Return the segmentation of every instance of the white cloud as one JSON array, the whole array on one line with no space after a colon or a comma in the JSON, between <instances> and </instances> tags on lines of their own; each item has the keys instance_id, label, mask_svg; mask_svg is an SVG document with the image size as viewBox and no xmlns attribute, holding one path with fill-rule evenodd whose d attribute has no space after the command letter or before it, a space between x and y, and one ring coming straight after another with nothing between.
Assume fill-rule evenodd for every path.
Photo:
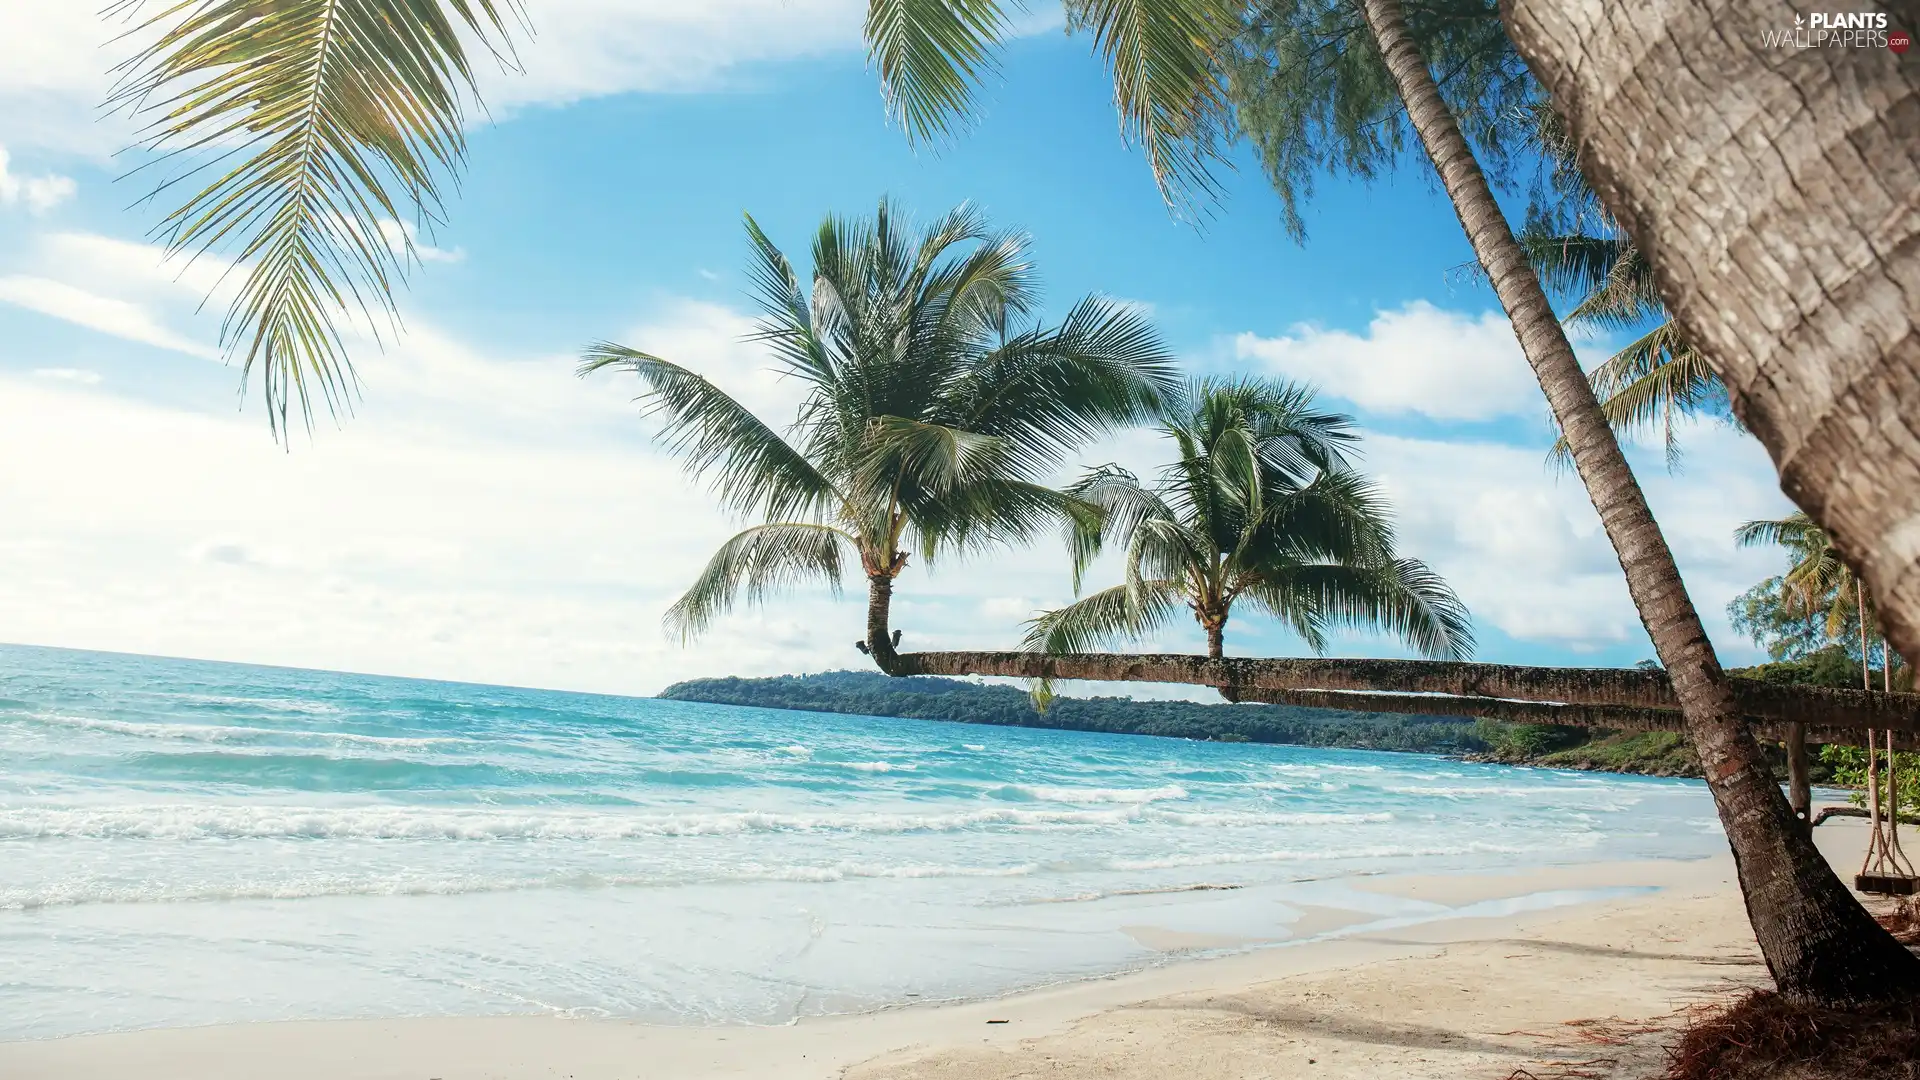
<instances>
[{"instance_id":1,"label":"white cloud","mask_svg":"<svg viewBox=\"0 0 1920 1080\"><path fill-rule=\"evenodd\" d=\"M1243 332L1234 340L1237 357L1261 361L1271 373L1312 383L1328 395L1343 398L1368 411L1384 414L1416 413L1442 420L1486 420L1501 416L1534 414L1542 410L1539 388L1505 317L1492 311L1475 316L1439 309L1424 301L1415 301L1396 311L1377 312L1364 336L1307 325L1296 326L1286 335L1269 338Z\"/></svg>"},{"instance_id":2,"label":"white cloud","mask_svg":"<svg viewBox=\"0 0 1920 1080\"><path fill-rule=\"evenodd\" d=\"M75 182L70 177L54 174L31 176L16 175L12 170L10 154L4 145L0 145L0 206L22 204L34 214L43 213L64 201L73 197L77 190Z\"/></svg>"},{"instance_id":3,"label":"white cloud","mask_svg":"<svg viewBox=\"0 0 1920 1080\"><path fill-rule=\"evenodd\" d=\"M411 223L390 219L380 221L380 231L383 238L398 257L405 259L410 251L413 258L423 262L453 263L463 261L466 255L464 248L442 249L420 239L417 227Z\"/></svg>"},{"instance_id":4,"label":"white cloud","mask_svg":"<svg viewBox=\"0 0 1920 1080\"><path fill-rule=\"evenodd\" d=\"M33 370L32 374L40 378L57 380L86 385L96 385L102 381L102 376L94 371L72 368L44 368Z\"/></svg>"},{"instance_id":5,"label":"white cloud","mask_svg":"<svg viewBox=\"0 0 1920 1080\"><path fill-rule=\"evenodd\" d=\"M1374 433L1366 437L1363 469L1381 481L1398 516L1403 553L1429 561L1462 596L1481 627L1491 626L1518 640L1587 650L1644 639L1616 558L1578 477L1546 468L1544 448L1403 438ZM1676 476L1665 473L1656 454L1636 454L1636 470L1703 619L1722 648L1746 649L1727 627L1723 608L1735 594L1776 570L1772 555L1734 548L1730 534L1741 521L1787 511L1763 450L1751 439L1709 422L1688 424L1682 435L1689 447L1687 470Z\"/></svg>"},{"instance_id":6,"label":"white cloud","mask_svg":"<svg viewBox=\"0 0 1920 1080\"><path fill-rule=\"evenodd\" d=\"M42 277L17 275L0 278L0 302L11 303L48 316L121 338L208 359L218 359L220 354L216 348L176 332L164 325L153 312L139 304L98 294L72 285Z\"/></svg>"}]
</instances>

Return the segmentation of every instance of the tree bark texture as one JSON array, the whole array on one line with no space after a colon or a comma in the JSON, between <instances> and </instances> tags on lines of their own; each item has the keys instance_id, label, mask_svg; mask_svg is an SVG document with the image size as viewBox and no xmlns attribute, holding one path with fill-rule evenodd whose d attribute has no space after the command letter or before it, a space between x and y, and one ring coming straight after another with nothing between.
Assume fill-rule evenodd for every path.
<instances>
[{"instance_id":1,"label":"tree bark texture","mask_svg":"<svg viewBox=\"0 0 1920 1080\"><path fill-rule=\"evenodd\" d=\"M1797 822L1739 708L1677 569L1675 562L1526 254L1519 245L1408 29L1399 0L1363 0L1364 14L1400 97L1549 401L1575 463L1625 573L1628 589L1673 686L1732 849L1756 939L1780 990L1791 998L1828 1003L1855 1003L1920 993L1920 963L1864 912Z\"/></svg>"},{"instance_id":2,"label":"tree bark texture","mask_svg":"<svg viewBox=\"0 0 1920 1080\"><path fill-rule=\"evenodd\" d=\"M1735 411L1768 448L1785 492L1827 529L1843 558L1863 575L1880 608L1883 629L1898 651L1920 657L1920 53L1895 54L1885 47L1767 47L1762 32L1792 32L1795 14L1866 7L1768 0L1502 0L1502 20L1570 125L1583 170L1655 271L1663 299L1686 336L1727 383ZM1920 2L1886 3L1891 27L1920 34Z\"/></svg>"},{"instance_id":3,"label":"tree bark texture","mask_svg":"<svg viewBox=\"0 0 1920 1080\"><path fill-rule=\"evenodd\" d=\"M1383 695L1440 694L1458 697L1461 708L1478 700L1655 710L1678 710L1679 701L1664 672L1613 668L1562 668L1447 661L1366 659L1213 658L1189 654L966 652L905 652L897 655L893 675L991 675L1033 679L1163 682L1234 689L1251 701L1261 691L1348 691ZM1760 723L1804 722L1825 729L1857 732L1869 727L1920 734L1920 695L1869 693L1857 690L1779 685L1743 680L1728 680L1739 715Z\"/></svg>"},{"instance_id":4,"label":"tree bark texture","mask_svg":"<svg viewBox=\"0 0 1920 1080\"><path fill-rule=\"evenodd\" d=\"M870 574L869 579L869 602L867 620L867 644L870 655L881 671L890 675L903 674L898 668L898 656L893 643L889 624L893 578L883 574Z\"/></svg>"}]
</instances>

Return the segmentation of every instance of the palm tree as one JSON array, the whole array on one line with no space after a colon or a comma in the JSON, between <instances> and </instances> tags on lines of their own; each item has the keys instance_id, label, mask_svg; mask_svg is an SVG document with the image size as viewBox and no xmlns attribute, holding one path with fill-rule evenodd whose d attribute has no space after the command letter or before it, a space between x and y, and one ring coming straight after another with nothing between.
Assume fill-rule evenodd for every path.
<instances>
[{"instance_id":1,"label":"palm tree","mask_svg":"<svg viewBox=\"0 0 1920 1080\"><path fill-rule=\"evenodd\" d=\"M581 375L612 368L635 373L646 389L640 400L665 422L661 436L733 511L765 519L726 541L665 618L683 636L697 635L742 598L754 603L803 581L821 581L838 590L845 565L857 561L869 585L867 637L860 645L884 671L892 667L898 634L888 627L893 586L915 551L925 560L1023 540L1091 509L1041 482L1069 451L1101 433L1149 416L1163 393L1178 387L1171 359L1151 327L1130 307L1092 296L1075 303L1058 326L1029 325L1037 298L1024 235L990 231L979 213L963 206L915 234L884 201L875 216L861 220L826 217L813 240L813 288L803 291L793 265L748 217L761 321L753 338L768 343L785 374L802 381L807 393L785 437L700 375L661 358L608 342L587 350Z\"/></svg>"},{"instance_id":2,"label":"palm tree","mask_svg":"<svg viewBox=\"0 0 1920 1080\"><path fill-rule=\"evenodd\" d=\"M1910 202L1920 183L1920 64L1887 48L1781 48L1766 39L1792 29L1773 0L1713 0L1648 4L1629 18L1592 18L1593 5L1562 0L1506 0L1501 9L1514 41L1568 119L1582 162L1635 244L1653 263L1664 300L1683 333L1726 383L1734 410L1766 446L1788 495L1825 528L1879 600L1885 629L1898 652L1920 657L1920 469L1920 444L1887 418L1920 416L1920 313L1911 284L1920 278L1920 219ZM1920 31L1920 9L1907 0L1877 7L1892 14L1890 30ZM1695 52L1711 41L1709 63Z\"/></svg>"},{"instance_id":3,"label":"palm tree","mask_svg":"<svg viewBox=\"0 0 1920 1080\"><path fill-rule=\"evenodd\" d=\"M1289 38L1302 46L1282 60L1302 64L1347 59L1336 79L1305 82L1307 110L1280 118L1292 124L1295 144L1331 130L1346 143L1339 163L1364 174L1396 148L1400 124L1365 111L1390 91L1445 189L1546 397L1622 567L1628 589L1673 687L1735 856L1758 943L1781 992L1800 1000L1842 1004L1920 994L1920 962L1870 919L1800 827L1736 701L1669 549L1522 244L1518 242L1400 0L1267 0L1253 14L1258 25L1293 23L1312 32L1345 18L1340 34ZM1197 171L1164 168L1161 161L1204 163L1219 121L1226 38L1195 32L1195 13L1239 19L1239 7L1206 0L1069 0L1108 58L1125 124L1142 133L1163 186ZM1003 23L996 0L872 0L867 32L885 87L911 131L935 131L969 104L963 89L986 66ZM1413 11L1419 21L1483 27L1497 14L1490 0L1415 0ZM1886 497L1910 511L1884 521L1904 521L1920 508L1920 442L1890 457L1907 487ZM1920 372L1920 329L1887 276L1891 335ZM1870 137L1916 181L1882 189L1882 194L1920 189L1920 162L1884 128ZM1882 380L1883 397L1848 432L1882 431L1873 417L1920 413L1920 400L1898 406L1900 392ZM1477 37L1462 59L1498 79L1505 37ZM1883 577L1920 559L1911 536L1876 533L1872 538L1899 556L1880 559ZM1862 467L1857 446L1803 455L1829 469ZM1700 214L1684 223L1712 233L1725 223L1696 201ZM1661 163L1673 183L1698 172L1677 162ZM905 48L877 30L909 25L942 30L904 30ZM1690 340L1706 342L1684 308L1676 311ZM1908 574L1913 610L1920 615L1920 574ZM1831 386L1831 378L1809 368L1805 387ZM1716 133L1744 130L1746 124L1715 117ZM1890 230L1894 203L1872 200ZM1615 133L1629 147L1637 136L1630 120ZM1908 214L1898 227L1920 237L1920 221ZM1590 68L1563 69L1562 79L1592 78ZM1731 134L1718 134L1729 152L1747 153ZM1835 429L1823 448L1855 437ZM1720 248L1724 239L1701 238L1701 250ZM1646 93L1663 102L1673 98L1665 87ZM1611 32L1631 20L1598 20ZM1744 310L1798 310L1791 303ZM1806 428L1794 446L1816 442ZM1730 372L1711 347L1715 370ZM1476 128L1484 146L1495 129ZM1668 249L1640 245L1657 259ZM1712 40L1708 21L1697 40ZM1636 56L1623 39L1619 55ZM1765 171L1784 175L1771 158ZM1717 160L1704 152L1685 161ZM1848 251L1892 249L1854 245Z\"/></svg>"},{"instance_id":4,"label":"palm tree","mask_svg":"<svg viewBox=\"0 0 1920 1080\"><path fill-rule=\"evenodd\" d=\"M1311 393L1299 386L1250 379L1201 382L1167 403L1158 426L1180 455L1151 486L1115 464L1092 469L1068 493L1100 509L1099 516L1081 525L1074 547L1076 588L1088 563L1109 543L1124 549L1126 581L1032 620L1026 647L1055 653L1086 652L1099 644L1136 638L1168 625L1183 602L1206 634L1210 657L1224 655L1224 631L1237 602L1265 612L1298 633L1317 654L1325 649L1327 631L1339 625L1384 627L1427 656L1456 659L1471 655L1472 639L1466 610L1438 576L1417 560L1396 558L1390 517L1377 490L1346 466L1345 449L1354 439L1350 417L1313 410Z\"/></svg>"},{"instance_id":5,"label":"palm tree","mask_svg":"<svg viewBox=\"0 0 1920 1080\"><path fill-rule=\"evenodd\" d=\"M1806 513L1797 511L1782 519L1747 521L1734 532L1738 546L1778 545L1787 548L1794 562L1780 580L1782 594L1791 609L1804 616L1825 612L1827 638L1836 641L1846 635L1849 622L1856 624L1860 647L1863 689L1872 690L1871 667L1872 638L1869 630L1872 608L1862 581L1839 555L1826 531ZM1885 681L1884 689L1891 690L1890 663Z\"/></svg>"}]
</instances>

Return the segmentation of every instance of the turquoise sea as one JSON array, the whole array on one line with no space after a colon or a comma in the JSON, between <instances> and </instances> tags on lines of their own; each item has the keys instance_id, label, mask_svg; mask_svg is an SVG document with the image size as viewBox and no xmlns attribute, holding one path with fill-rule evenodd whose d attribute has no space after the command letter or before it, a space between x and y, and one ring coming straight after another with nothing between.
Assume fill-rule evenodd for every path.
<instances>
[{"instance_id":1,"label":"turquoise sea","mask_svg":"<svg viewBox=\"0 0 1920 1080\"><path fill-rule=\"evenodd\" d=\"M1158 962L1128 931L1142 926L1278 942L1306 904L1355 908L1388 925L1436 917L1445 909L1352 888L1356 875L1707 855L1725 849L1708 795L1694 782L1478 766L1425 756L1186 741L793 712L8 646L0 661L0 1038L270 1019L538 1012L690 1023L782 1023L797 1016L997 993ZM1543 894L1498 909L1568 903L1574 895Z\"/></svg>"}]
</instances>

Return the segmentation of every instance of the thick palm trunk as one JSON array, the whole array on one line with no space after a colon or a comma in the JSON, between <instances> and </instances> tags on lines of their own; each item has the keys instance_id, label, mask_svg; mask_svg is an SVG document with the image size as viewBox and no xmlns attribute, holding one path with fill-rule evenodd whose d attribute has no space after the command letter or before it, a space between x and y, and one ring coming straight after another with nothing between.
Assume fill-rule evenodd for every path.
<instances>
[{"instance_id":1,"label":"thick palm trunk","mask_svg":"<svg viewBox=\"0 0 1920 1080\"><path fill-rule=\"evenodd\" d=\"M1209 659L1221 659L1224 655L1224 627L1227 619L1223 616L1217 619L1203 620L1202 624L1205 629Z\"/></svg>"},{"instance_id":2,"label":"thick palm trunk","mask_svg":"<svg viewBox=\"0 0 1920 1080\"><path fill-rule=\"evenodd\" d=\"M870 655L883 673L896 674L897 654L889 625L893 578L883 574L869 575L869 598L866 642Z\"/></svg>"},{"instance_id":3,"label":"thick palm trunk","mask_svg":"<svg viewBox=\"0 0 1920 1080\"><path fill-rule=\"evenodd\" d=\"M1400 95L1545 392L1625 574L1629 592L1670 678L1732 848L1751 921L1766 961L1781 991L1797 999L1832 1003L1862 1002L1920 993L1920 963L1866 915L1799 827L1739 709L1657 524L1525 254L1521 249L1407 28L1399 0L1363 0L1366 17Z\"/></svg>"},{"instance_id":4,"label":"thick palm trunk","mask_svg":"<svg viewBox=\"0 0 1920 1080\"><path fill-rule=\"evenodd\" d=\"M1826 528L1841 554L1862 573L1880 605L1883 629L1898 651L1920 657L1920 370L1920 58L1877 46L1771 47L1762 34L1792 33L1796 15L1823 6L1763 0L1501 0L1509 34L1568 121L1585 175L1651 263L1668 310L1727 385L1735 410L1768 449L1787 494ZM1920 2L1881 3L1892 28L1920 34ZM1842 3L1824 11L1866 11L1875 5Z\"/></svg>"}]
</instances>

